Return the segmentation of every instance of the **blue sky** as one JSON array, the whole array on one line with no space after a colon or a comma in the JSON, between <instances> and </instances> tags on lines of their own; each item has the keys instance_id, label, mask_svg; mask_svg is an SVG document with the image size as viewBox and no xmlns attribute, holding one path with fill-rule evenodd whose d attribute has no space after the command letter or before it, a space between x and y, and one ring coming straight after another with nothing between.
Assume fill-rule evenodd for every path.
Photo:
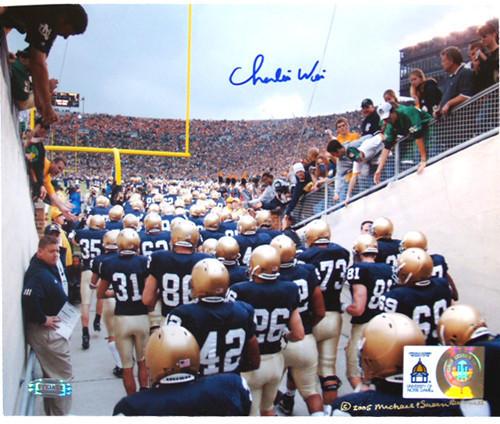
<instances>
[{"instance_id":1,"label":"blue sky","mask_svg":"<svg viewBox=\"0 0 500 424\"><path fill-rule=\"evenodd\" d=\"M378 103L384 90L390 88L399 89L399 49L410 44L483 22L494 15L491 2L433 4L410 2L369 3L344 1L338 3L229 5L225 4L205 4L193 6L191 118L210 119L257 119L330 114L356 109L363 98L370 97ZM86 34L56 41L48 59L50 75L60 80L60 91L76 91L85 97L85 112L105 113L158 118L184 118L186 105L187 5L103 5L84 5L90 18ZM265 57L259 76L272 77L278 67L291 71L292 78L289 82L236 86L230 84L229 76L234 67L243 67L238 76L244 79L251 75L252 63L259 53ZM322 57L334 9L335 14L331 33L321 69L325 69L324 78L314 83L308 80L298 81L296 75L297 69L308 70ZM7 40L11 51L24 47L23 37L13 31ZM315 84L314 100L309 108Z\"/></svg>"}]
</instances>

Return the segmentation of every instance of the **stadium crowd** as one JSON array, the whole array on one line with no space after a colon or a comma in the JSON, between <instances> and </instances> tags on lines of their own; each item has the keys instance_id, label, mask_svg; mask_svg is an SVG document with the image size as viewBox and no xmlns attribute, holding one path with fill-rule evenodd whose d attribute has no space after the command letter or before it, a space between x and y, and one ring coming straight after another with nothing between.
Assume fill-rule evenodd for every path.
<instances>
[{"instance_id":1,"label":"stadium crowd","mask_svg":"<svg viewBox=\"0 0 500 424\"><path fill-rule=\"evenodd\" d=\"M451 76L442 94L421 71L412 73L413 105L401 104L392 89L383 94L384 102L378 109L370 98L361 101L361 111L320 117L256 121L191 121L191 159L181 160L123 156L125 180L119 185L113 181L111 160L79 155L78 171L68 156L47 160L44 147L50 138L55 144L181 151L184 145L184 121L89 114L57 114L47 99L55 88L48 78L45 61L50 46L35 37L40 19L48 19L54 30L52 37L84 33L87 23L83 8L76 6L29 8L0 7L1 26L27 32L33 82L33 102L41 116L22 134L34 197L50 203L45 230L26 273L22 294L27 340L36 353L46 377L71 380L72 371L68 340L57 333L60 311L68 303L80 306L83 350L90 349L90 331L101 332L101 316L106 328L112 373L123 380L124 398L114 406L113 415L275 415L275 404L285 415L293 414L295 396L302 396L311 415L380 415L379 410L365 407L376 402L385 414L460 416L468 412L459 402L448 399L420 408L414 400L404 399L398 375L402 372L404 345L484 346L485 351L484 411L499 416L500 337L489 330L476 307L456 303L459 293L442 255L428 253L426 235L414 230L394 240L392 220L383 217L361 223L361 235L353 228L353 244L347 249L331 241L330 227L320 219L307 224L303 239L292 229L292 211L303 194L318 189L329 178L335 177L335 200L344 202L352 192L353 177L368 174L377 182L394 145L404 136L418 148L418 173L426 168L429 121L445 116L485 85L473 84L476 76L498 83L498 28L487 24L478 31L486 50L472 53L473 69L466 68L459 49L450 46L441 52L442 68ZM344 377L337 373L337 349L344 317L351 320L351 331L346 352L346 378L354 392L338 399L338 390ZM71 397L44 399L46 415L67 415L71 409ZM95 319L90 327L90 307L94 294L97 298ZM351 292L347 303L341 300L342 289ZM277 391L286 372L286 392ZM62 174L72 164L75 172ZM358 407L344 410L346 403Z\"/></svg>"}]
</instances>

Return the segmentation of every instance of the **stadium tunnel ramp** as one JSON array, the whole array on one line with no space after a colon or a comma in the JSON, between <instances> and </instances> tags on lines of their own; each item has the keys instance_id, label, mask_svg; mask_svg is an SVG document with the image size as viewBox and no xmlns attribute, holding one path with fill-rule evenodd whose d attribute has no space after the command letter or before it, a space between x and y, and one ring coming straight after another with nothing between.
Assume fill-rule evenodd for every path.
<instances>
[{"instance_id":1,"label":"stadium tunnel ramp","mask_svg":"<svg viewBox=\"0 0 500 424\"><path fill-rule=\"evenodd\" d=\"M481 311L490 329L494 332L500 332L500 315L497 310L500 303L500 257L498 251L500 240L500 135L495 135L455 153L427 167L421 175L414 173L390 183L385 187L323 217L331 226L333 241L351 250L354 242L360 231L360 225L362 221L383 216L390 218L394 225L394 238L401 238L408 230L421 230L428 237L429 253L438 253L444 255L459 292L459 302L474 305ZM302 227L298 232L302 236L306 227Z\"/></svg>"},{"instance_id":2,"label":"stadium tunnel ramp","mask_svg":"<svg viewBox=\"0 0 500 424\"><path fill-rule=\"evenodd\" d=\"M0 93L1 134L0 151L1 175L2 184L1 191L1 205L2 227L1 248L2 326L3 415L14 415L18 406L20 395L20 383L23 378L28 356L24 335L21 302L21 296L24 273L28 267L31 256L36 252L38 238L34 218L34 208L32 203L24 154L17 123L17 114L12 105L9 72L7 62L8 51L5 36L0 34L0 52L1 70Z\"/></svg>"}]
</instances>

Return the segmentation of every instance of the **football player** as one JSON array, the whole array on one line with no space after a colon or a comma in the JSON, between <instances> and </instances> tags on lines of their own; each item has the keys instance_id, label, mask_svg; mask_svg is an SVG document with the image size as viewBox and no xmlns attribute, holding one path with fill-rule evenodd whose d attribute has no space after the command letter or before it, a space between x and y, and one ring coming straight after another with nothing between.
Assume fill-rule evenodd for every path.
<instances>
[{"instance_id":1,"label":"football player","mask_svg":"<svg viewBox=\"0 0 500 424\"><path fill-rule=\"evenodd\" d=\"M444 256L437 254L430 254L433 262L433 277L446 278L449 284L452 295L452 299L457 302L458 299L458 292L454 281L448 272L448 266L444 257ZM406 233L401 241L400 248L401 252L412 247L420 248L427 251L427 238L421 231L410 231Z\"/></svg>"},{"instance_id":2,"label":"football player","mask_svg":"<svg viewBox=\"0 0 500 424\"><path fill-rule=\"evenodd\" d=\"M257 246L250 258L249 270L251 281L237 283L231 286L231 294L233 298L246 302L253 306L255 312L256 332L261 356L260 368L243 374L251 389L253 399L251 415L258 415L267 416L274 416L274 402L284 370L284 359L282 353L282 337L291 341L298 341L304 339L304 330L298 309L299 301L298 288L294 282L278 280L280 263L280 255L274 247L267 245Z\"/></svg>"},{"instance_id":3,"label":"football player","mask_svg":"<svg viewBox=\"0 0 500 424\"><path fill-rule=\"evenodd\" d=\"M203 222L204 228L201 233L202 240L206 240L211 238L217 240L224 236L224 232L220 232L220 219L218 215L214 213L208 213L204 218Z\"/></svg>"},{"instance_id":4,"label":"football player","mask_svg":"<svg viewBox=\"0 0 500 424\"><path fill-rule=\"evenodd\" d=\"M238 233L235 238L240 248L240 264L248 266L251 254L254 249L260 245L269 244L271 241L271 237L267 234L256 234L257 230L257 221L250 215L242 215L237 223Z\"/></svg>"},{"instance_id":5,"label":"football player","mask_svg":"<svg viewBox=\"0 0 500 424\"><path fill-rule=\"evenodd\" d=\"M139 198L130 201L131 210L126 215L131 214L137 217L138 219L139 220L143 220L142 219L144 215L144 205L141 199Z\"/></svg>"},{"instance_id":6,"label":"football player","mask_svg":"<svg viewBox=\"0 0 500 424\"><path fill-rule=\"evenodd\" d=\"M248 268L245 266L240 266L238 260L240 256L238 242L232 237L225 236L220 238L217 242L215 255L217 259L224 264L229 273L230 281L230 285L231 285L237 282L246 281L248 278Z\"/></svg>"},{"instance_id":7,"label":"football player","mask_svg":"<svg viewBox=\"0 0 500 424\"><path fill-rule=\"evenodd\" d=\"M400 253L400 240L396 239L392 239L393 229L393 225L390 219L382 217L375 220L372 225L371 232L373 236L377 239L378 245L378 253L376 258L376 262L384 262L390 265L395 266Z\"/></svg>"},{"instance_id":8,"label":"football player","mask_svg":"<svg viewBox=\"0 0 500 424\"><path fill-rule=\"evenodd\" d=\"M147 278L143 298L144 304L150 308L154 308L158 295L162 302L162 316L166 317L176 306L193 302L190 293L191 271L197 262L210 256L203 253L195 252L200 236L195 224L187 220L182 219L177 222L172 221L171 232L172 251L159 251L152 253L149 265L149 274Z\"/></svg>"},{"instance_id":9,"label":"football player","mask_svg":"<svg viewBox=\"0 0 500 424\"><path fill-rule=\"evenodd\" d=\"M393 284L392 278L393 270L391 266L385 263L376 263L375 259L378 253L378 246L377 241L371 234L362 234L357 239L353 248L355 263L347 270L346 278L352 297L352 304L348 305L345 310L351 315L351 333L346 349L347 379L355 390L362 382L358 358L358 348L364 327L373 317L381 312L379 306L380 298Z\"/></svg>"},{"instance_id":10,"label":"football player","mask_svg":"<svg viewBox=\"0 0 500 424\"><path fill-rule=\"evenodd\" d=\"M365 380L370 380L375 389L352 393L336 399L332 404L333 416L462 416L459 405L455 400L440 399L438 403L419 399L407 399L402 397L402 379L404 352L404 346L414 346L425 345L425 338L416 323L405 315L397 313L383 313L372 318L363 331L360 360Z\"/></svg>"},{"instance_id":11,"label":"football player","mask_svg":"<svg viewBox=\"0 0 500 424\"><path fill-rule=\"evenodd\" d=\"M123 229L128 228L136 230L134 231L139 231L140 225L141 225L139 217L131 213L128 214L127 213L123 219Z\"/></svg>"},{"instance_id":12,"label":"football player","mask_svg":"<svg viewBox=\"0 0 500 424\"><path fill-rule=\"evenodd\" d=\"M234 236L238 234L237 224L233 219L232 215L230 211L226 209L223 209L220 215L220 223L221 221L220 230L227 236L233 237Z\"/></svg>"},{"instance_id":13,"label":"football player","mask_svg":"<svg viewBox=\"0 0 500 424\"><path fill-rule=\"evenodd\" d=\"M154 252L160 250L169 250L169 245L171 238L170 232L162 231L162 220L159 214L155 212L149 212L144 219L144 230L139 233L141 241L140 251L142 255L150 255Z\"/></svg>"},{"instance_id":14,"label":"football player","mask_svg":"<svg viewBox=\"0 0 500 424\"><path fill-rule=\"evenodd\" d=\"M271 245L279 251L281 263L279 280L293 281L299 289L299 304L298 308L304 328L305 336L303 340L288 343L283 352L285 366L288 370L287 379L287 391L281 398L279 405L280 409L287 415L291 415L293 411L295 391L296 386L307 406L310 415L323 415L323 403L321 395L317 390L319 383L317 375L318 355L316 341L312 332L313 327L325 317L325 305L314 267L306 264L299 264L295 262L296 246L292 239L284 235L280 235L272 239Z\"/></svg>"},{"instance_id":15,"label":"football player","mask_svg":"<svg viewBox=\"0 0 500 424\"><path fill-rule=\"evenodd\" d=\"M272 223L272 216L269 210L262 209L256 212L255 218L257 222L258 229L256 234L263 233L268 234L272 239L278 236L283 233L278 230L273 229Z\"/></svg>"},{"instance_id":16,"label":"football player","mask_svg":"<svg viewBox=\"0 0 500 424\"><path fill-rule=\"evenodd\" d=\"M95 206L90 210L89 215L89 216L93 216L97 215L102 216L107 221L108 217L110 203L109 199L106 196L100 195L96 198Z\"/></svg>"},{"instance_id":17,"label":"football player","mask_svg":"<svg viewBox=\"0 0 500 424\"><path fill-rule=\"evenodd\" d=\"M163 327L152 335L146 347L146 362L153 385L151 389L134 394L121 399L114 408L113 415L140 416L248 416L252 402L249 389L244 379L236 373L229 373L217 374L204 377L198 377L198 371L200 363L200 349L193 335L185 328L175 325L171 325Z\"/></svg>"},{"instance_id":18,"label":"football player","mask_svg":"<svg viewBox=\"0 0 500 424\"><path fill-rule=\"evenodd\" d=\"M195 204L190 208L189 213L189 220L193 222L194 222L198 229L200 231L204 230L204 217L206 213L205 207L200 204Z\"/></svg>"},{"instance_id":19,"label":"football player","mask_svg":"<svg viewBox=\"0 0 500 424\"><path fill-rule=\"evenodd\" d=\"M140 239L136 231L131 229L122 229L117 238L118 255L103 262L101 268L101 279L98 286L98 297L104 299L113 296L116 300L114 323L114 329L116 340L116 344L123 366L123 384L128 395L136 392L136 384L133 372L134 362L134 350L138 368L138 377L141 389L148 387L148 378L147 371L144 361L144 351L149 334L149 321L147 309L141 300L147 273L147 258L139 255ZM107 289L112 285L112 290Z\"/></svg>"},{"instance_id":20,"label":"football player","mask_svg":"<svg viewBox=\"0 0 500 424\"><path fill-rule=\"evenodd\" d=\"M106 229L109 230L113 230L117 229L119 230L123 229L123 225L122 220L124 216L124 210L122 206L120 205L114 205L109 211L108 216L108 220L106 223Z\"/></svg>"},{"instance_id":21,"label":"football player","mask_svg":"<svg viewBox=\"0 0 500 424\"><path fill-rule=\"evenodd\" d=\"M175 215L174 216L175 209L173 205L174 204L166 203L162 203L161 205L160 203L160 208L162 223L162 230L165 231L170 231L170 224L173 219L174 219Z\"/></svg>"},{"instance_id":22,"label":"football player","mask_svg":"<svg viewBox=\"0 0 500 424\"><path fill-rule=\"evenodd\" d=\"M216 247L218 242L215 238L210 238L205 240L199 248L199 252L205 253L211 256L211 257L215 257L216 251Z\"/></svg>"},{"instance_id":23,"label":"football player","mask_svg":"<svg viewBox=\"0 0 500 424\"><path fill-rule=\"evenodd\" d=\"M313 265L318 275L326 309L326 316L312 329L316 340L319 354L318 372L323 393L323 400L325 407L325 412L329 414L329 406L337 396L337 391L341 383L336 374L336 362L338 343L340 338L342 323L340 296L344 280L344 275L350 259L348 251L340 245L330 242L331 234L329 225L324 220L315 220L308 225L305 232L306 243L308 248L297 256L297 260Z\"/></svg>"},{"instance_id":24,"label":"football player","mask_svg":"<svg viewBox=\"0 0 500 424\"><path fill-rule=\"evenodd\" d=\"M483 346L485 350L484 394L484 398L489 404L491 416L500 416L500 390L497 379L500 374L500 335L492 333L488 328L486 323L477 309L471 306L463 304L455 304L447 309L442 315L438 323L438 333L441 344L451 346Z\"/></svg>"},{"instance_id":25,"label":"football player","mask_svg":"<svg viewBox=\"0 0 500 424\"><path fill-rule=\"evenodd\" d=\"M432 277L433 265L430 255L422 249L416 248L411 248L404 251L400 256L397 263L397 285L392 287L390 291L380 297L380 307L387 312L400 312L415 320L426 337L426 343L431 346L438 343L437 325L441 314L451 305L451 293L448 283L444 278Z\"/></svg>"},{"instance_id":26,"label":"football player","mask_svg":"<svg viewBox=\"0 0 500 424\"><path fill-rule=\"evenodd\" d=\"M198 303L186 304L173 309L167 317L167 324L177 324L183 326L191 332L201 347L200 360L200 375L206 375L227 372L251 371L259 368L260 360L259 345L255 334L254 311L250 305L244 302L236 301L226 301L226 295L229 285L229 274L224 265L216 259L205 259L200 261L192 268L191 295L193 299L198 299Z\"/></svg>"},{"instance_id":27,"label":"football player","mask_svg":"<svg viewBox=\"0 0 500 424\"><path fill-rule=\"evenodd\" d=\"M88 229L81 229L75 230L74 240L79 244L81 253L82 262L82 269L80 289L81 295L81 304L82 342L82 347L85 351L90 345L90 338L88 328L90 306L92 298L92 288L90 284L92 275L91 266L91 260L97 256L102 254L102 239L105 233L105 221L102 215L91 215L88 220ZM100 331L100 317L102 310L102 301L98 301L96 308L96 317L94 321L94 331Z\"/></svg>"},{"instance_id":28,"label":"football player","mask_svg":"<svg viewBox=\"0 0 500 424\"><path fill-rule=\"evenodd\" d=\"M107 345L112 355L115 362L115 367L113 370L113 374L117 377L121 378L123 375L123 369L120 357L116 347L113 325L114 311L116 302L113 296L102 300L103 308L102 314L107 332ZM118 254L118 248L116 240L120 230L110 230L103 235L102 245L104 249L104 253L95 257L91 262L92 277L91 278L91 287L96 289L100 278L102 263L109 258L116 257Z\"/></svg>"}]
</instances>

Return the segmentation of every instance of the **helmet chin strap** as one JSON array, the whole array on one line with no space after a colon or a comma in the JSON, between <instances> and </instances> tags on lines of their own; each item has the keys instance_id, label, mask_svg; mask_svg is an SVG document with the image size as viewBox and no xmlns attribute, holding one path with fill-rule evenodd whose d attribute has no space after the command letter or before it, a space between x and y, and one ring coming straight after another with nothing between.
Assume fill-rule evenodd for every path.
<instances>
[{"instance_id":1,"label":"helmet chin strap","mask_svg":"<svg viewBox=\"0 0 500 424\"><path fill-rule=\"evenodd\" d=\"M283 263L280 265L280 268L284 268L287 269L292 267L296 264L296 260L295 259L291 262Z\"/></svg>"},{"instance_id":2,"label":"helmet chin strap","mask_svg":"<svg viewBox=\"0 0 500 424\"><path fill-rule=\"evenodd\" d=\"M187 373L177 373L165 377L160 380L158 384L172 384L183 383L195 380L195 376L191 374Z\"/></svg>"},{"instance_id":3,"label":"helmet chin strap","mask_svg":"<svg viewBox=\"0 0 500 424\"><path fill-rule=\"evenodd\" d=\"M132 255L136 255L137 252L133 250L130 250L126 249L124 250L123 250L119 252L121 256Z\"/></svg>"},{"instance_id":4,"label":"helmet chin strap","mask_svg":"<svg viewBox=\"0 0 500 424\"><path fill-rule=\"evenodd\" d=\"M403 375L402 373L400 374L396 374L386 377L385 380L390 383L402 384L403 382Z\"/></svg>"},{"instance_id":5,"label":"helmet chin strap","mask_svg":"<svg viewBox=\"0 0 500 424\"><path fill-rule=\"evenodd\" d=\"M225 297L215 296L209 296L201 298L200 297L200 301L208 303L220 303L225 301Z\"/></svg>"}]
</instances>

